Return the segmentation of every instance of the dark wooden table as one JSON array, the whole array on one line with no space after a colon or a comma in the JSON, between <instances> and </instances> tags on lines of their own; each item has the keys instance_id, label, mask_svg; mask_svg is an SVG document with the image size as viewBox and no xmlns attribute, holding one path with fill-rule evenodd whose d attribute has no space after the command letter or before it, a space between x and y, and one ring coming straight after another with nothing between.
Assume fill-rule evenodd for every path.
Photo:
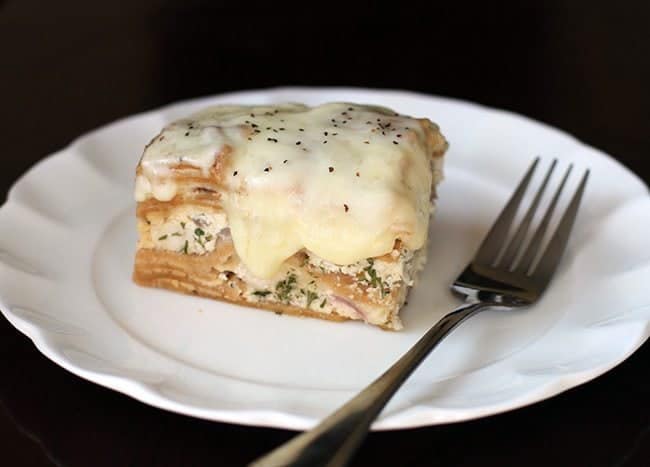
<instances>
[{"instance_id":1,"label":"dark wooden table","mask_svg":"<svg viewBox=\"0 0 650 467\"><path fill-rule=\"evenodd\" d=\"M519 112L559 127L614 156L649 182L650 178L650 8L648 2L514 2L510 5L432 4L424 11L412 3L387 2L385 6L307 2L289 9L274 2L225 1L63 2L28 0L0 1L0 124L2 139L0 171L0 202L13 181L36 161L69 143L73 138L111 120L185 98L274 85L349 85L408 89L462 98ZM30 341L0 317L0 465L139 466L242 465L290 437L292 432L207 422L158 410L72 375L40 355ZM471 422L370 435L354 464L360 466L486 465L491 466L650 466L650 349L648 343L621 365L594 381L533 406Z\"/></svg>"}]
</instances>

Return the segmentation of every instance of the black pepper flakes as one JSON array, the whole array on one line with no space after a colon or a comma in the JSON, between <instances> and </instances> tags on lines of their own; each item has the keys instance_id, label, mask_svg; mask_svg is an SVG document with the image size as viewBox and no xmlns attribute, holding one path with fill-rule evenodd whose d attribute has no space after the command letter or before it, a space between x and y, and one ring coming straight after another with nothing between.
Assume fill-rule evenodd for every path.
<instances>
[{"instance_id":1,"label":"black pepper flakes","mask_svg":"<svg viewBox=\"0 0 650 467\"><path fill-rule=\"evenodd\" d=\"M304 131L304 128L299 128L299 131L302 131L300 132Z\"/></svg>"},{"instance_id":2,"label":"black pepper flakes","mask_svg":"<svg viewBox=\"0 0 650 467\"><path fill-rule=\"evenodd\" d=\"M394 140L393 140L392 143L396 145L400 144L396 141Z\"/></svg>"},{"instance_id":3,"label":"black pepper flakes","mask_svg":"<svg viewBox=\"0 0 650 467\"><path fill-rule=\"evenodd\" d=\"M358 177L360 176L360 173L358 172L357 171L355 175Z\"/></svg>"},{"instance_id":4,"label":"black pepper flakes","mask_svg":"<svg viewBox=\"0 0 650 467\"><path fill-rule=\"evenodd\" d=\"M264 172L268 172L267 173L271 170L271 167L266 167L265 169L264 167Z\"/></svg>"},{"instance_id":5,"label":"black pepper flakes","mask_svg":"<svg viewBox=\"0 0 650 467\"><path fill-rule=\"evenodd\" d=\"M334 170L334 168L330 166L328 169L328 170L331 174Z\"/></svg>"},{"instance_id":6,"label":"black pepper flakes","mask_svg":"<svg viewBox=\"0 0 650 467\"><path fill-rule=\"evenodd\" d=\"M237 176L238 172L239 171L234 171L233 174L233 176Z\"/></svg>"},{"instance_id":7,"label":"black pepper flakes","mask_svg":"<svg viewBox=\"0 0 650 467\"><path fill-rule=\"evenodd\" d=\"M345 213L346 212L350 211L349 210L349 208L347 204L342 205L344 206Z\"/></svg>"},{"instance_id":8,"label":"black pepper flakes","mask_svg":"<svg viewBox=\"0 0 650 467\"><path fill-rule=\"evenodd\" d=\"M364 140L364 144L369 144L369 142L367 139L365 142Z\"/></svg>"},{"instance_id":9,"label":"black pepper flakes","mask_svg":"<svg viewBox=\"0 0 650 467\"><path fill-rule=\"evenodd\" d=\"M401 138L403 136L401 134L397 134L396 136L397 138Z\"/></svg>"},{"instance_id":10,"label":"black pepper flakes","mask_svg":"<svg viewBox=\"0 0 650 467\"><path fill-rule=\"evenodd\" d=\"M327 140L325 140L321 143L324 144L328 143L327 142Z\"/></svg>"},{"instance_id":11,"label":"black pepper flakes","mask_svg":"<svg viewBox=\"0 0 650 467\"><path fill-rule=\"evenodd\" d=\"M328 132L326 130L324 133L324 136L328 136Z\"/></svg>"},{"instance_id":12,"label":"black pepper flakes","mask_svg":"<svg viewBox=\"0 0 650 467\"><path fill-rule=\"evenodd\" d=\"M283 162L285 164L289 161L285 159Z\"/></svg>"},{"instance_id":13,"label":"black pepper flakes","mask_svg":"<svg viewBox=\"0 0 650 467\"><path fill-rule=\"evenodd\" d=\"M189 131L185 133L186 138L188 135L189 137L190 132Z\"/></svg>"},{"instance_id":14,"label":"black pepper flakes","mask_svg":"<svg viewBox=\"0 0 650 467\"><path fill-rule=\"evenodd\" d=\"M348 111L352 111L355 109L352 107L348 107L347 111L348 109Z\"/></svg>"},{"instance_id":15,"label":"black pepper flakes","mask_svg":"<svg viewBox=\"0 0 650 467\"><path fill-rule=\"evenodd\" d=\"M298 141L295 143L297 146L301 144L301 141Z\"/></svg>"}]
</instances>

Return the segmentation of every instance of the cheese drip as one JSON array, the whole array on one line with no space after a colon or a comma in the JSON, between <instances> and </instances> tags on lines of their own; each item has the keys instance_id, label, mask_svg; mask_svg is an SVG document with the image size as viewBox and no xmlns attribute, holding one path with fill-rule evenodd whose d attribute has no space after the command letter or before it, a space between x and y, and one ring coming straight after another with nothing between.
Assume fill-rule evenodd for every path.
<instances>
[{"instance_id":1,"label":"cheese drip","mask_svg":"<svg viewBox=\"0 0 650 467\"><path fill-rule=\"evenodd\" d=\"M423 246L427 235L432 184L432 149L426 135L427 127L437 130L428 120L420 120L400 115L386 108L346 103L330 103L311 108L296 103L267 106L215 106L168 125L146 148L141 161L141 170L136 187L136 199L140 202L152 197L166 202L176 193L171 168L183 164L200 168L207 177L215 163L220 169L221 198L237 253L252 273L262 278L269 278L276 274L285 260L304 248L332 263L344 265L391 252L396 239L400 239L407 248L415 250Z\"/></svg>"}]
</instances>

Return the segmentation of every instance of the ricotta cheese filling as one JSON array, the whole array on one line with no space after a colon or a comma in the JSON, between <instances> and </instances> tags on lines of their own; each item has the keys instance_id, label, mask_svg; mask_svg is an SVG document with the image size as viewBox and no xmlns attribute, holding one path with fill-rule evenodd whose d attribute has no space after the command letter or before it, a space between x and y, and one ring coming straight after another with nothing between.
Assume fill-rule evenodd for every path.
<instances>
[{"instance_id":1,"label":"ricotta cheese filling","mask_svg":"<svg viewBox=\"0 0 650 467\"><path fill-rule=\"evenodd\" d=\"M165 250L181 252L185 254L204 254L212 252L220 239L229 237L228 225L225 214L203 213L193 213L177 208L164 222L151 224L150 230L152 243L157 248Z\"/></svg>"},{"instance_id":2,"label":"ricotta cheese filling","mask_svg":"<svg viewBox=\"0 0 650 467\"><path fill-rule=\"evenodd\" d=\"M391 252L396 239L400 239L409 250L417 250L425 244L430 214L430 198L432 182L431 156L421 121L380 107L343 103L332 103L315 107L293 104L266 106L216 106L170 124L146 147L141 162L141 171L136 180L135 200L171 201L178 193L171 168L187 165L200 169L206 177L214 166L220 169L221 202L226 216L222 219L204 219L205 228L195 225L181 227L172 220L151 235L169 249L187 249L186 253L201 254L213 250L216 236L222 228L229 227L235 250L247 269L260 278L269 278L277 274L285 260L304 248L328 263L339 265L349 265Z\"/></svg>"}]
</instances>

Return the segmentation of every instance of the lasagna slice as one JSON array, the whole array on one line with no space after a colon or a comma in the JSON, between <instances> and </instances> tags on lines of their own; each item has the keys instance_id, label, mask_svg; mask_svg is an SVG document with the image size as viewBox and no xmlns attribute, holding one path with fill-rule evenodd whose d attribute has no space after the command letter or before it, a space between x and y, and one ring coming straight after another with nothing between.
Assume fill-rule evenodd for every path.
<instances>
[{"instance_id":1,"label":"lasagna slice","mask_svg":"<svg viewBox=\"0 0 650 467\"><path fill-rule=\"evenodd\" d=\"M331 103L313 107L296 104L260 106L214 106L167 125L146 147L136 171L137 226L139 235L133 278L137 283L284 313L336 320L360 320L393 331L402 327L398 313L425 262L429 220L434 207L435 187L442 177L442 158L448 144L435 125L427 119L410 118L382 107L345 103Z\"/></svg>"}]
</instances>

